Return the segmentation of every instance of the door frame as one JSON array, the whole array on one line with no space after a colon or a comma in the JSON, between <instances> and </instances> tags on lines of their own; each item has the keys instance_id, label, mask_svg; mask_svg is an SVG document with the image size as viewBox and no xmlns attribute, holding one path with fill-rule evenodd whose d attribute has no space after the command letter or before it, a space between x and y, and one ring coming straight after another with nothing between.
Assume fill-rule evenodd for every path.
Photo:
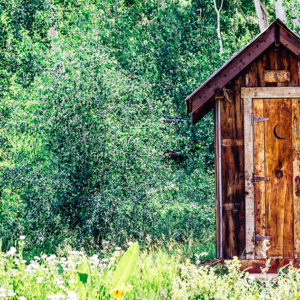
<instances>
[{"instance_id":1,"label":"door frame","mask_svg":"<svg viewBox=\"0 0 300 300\"><path fill-rule=\"evenodd\" d=\"M241 96L244 107L244 156L245 178L245 227L246 255L246 259L255 259L255 246L254 242L255 228L255 206L253 176L254 171L253 142L253 124L252 120L253 110L253 99L263 98L265 99L300 98L300 87L257 87L253 88L241 88Z\"/></svg>"}]
</instances>

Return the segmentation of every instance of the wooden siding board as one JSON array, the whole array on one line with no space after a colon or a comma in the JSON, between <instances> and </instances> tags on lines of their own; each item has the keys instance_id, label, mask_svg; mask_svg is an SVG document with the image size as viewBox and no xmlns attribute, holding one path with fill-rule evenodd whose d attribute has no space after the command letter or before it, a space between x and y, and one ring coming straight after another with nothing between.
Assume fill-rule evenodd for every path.
<instances>
[{"instance_id":1,"label":"wooden siding board","mask_svg":"<svg viewBox=\"0 0 300 300\"><path fill-rule=\"evenodd\" d=\"M264 122L257 122L253 124L253 148L254 174L258 176L265 177L265 168L264 164L265 160L265 153L264 149L265 137ZM265 181L261 181L254 184L255 224L255 233L264 236L266 235L265 212ZM264 117L264 103L263 99L253 99L253 115L257 117ZM255 257L261 258L266 258L266 248L264 245L263 241L256 241Z\"/></svg>"},{"instance_id":2,"label":"wooden siding board","mask_svg":"<svg viewBox=\"0 0 300 300\"><path fill-rule=\"evenodd\" d=\"M292 133L293 155L293 202L294 208L294 254L295 258L300 258L300 196L296 196L297 185L295 181L296 176L300 176L300 99L292 99Z\"/></svg>"},{"instance_id":3,"label":"wooden siding board","mask_svg":"<svg viewBox=\"0 0 300 300\"><path fill-rule=\"evenodd\" d=\"M270 248L267 253L267 257L293 258L293 220L292 189L292 155L291 132L291 103L290 99L264 99L264 116L270 118L265 124L265 164L266 176L271 178L266 183L266 235L271 237L270 244ZM274 131L276 126L281 139L275 137ZM278 179L276 176L277 171L282 171L283 177Z\"/></svg>"}]
</instances>

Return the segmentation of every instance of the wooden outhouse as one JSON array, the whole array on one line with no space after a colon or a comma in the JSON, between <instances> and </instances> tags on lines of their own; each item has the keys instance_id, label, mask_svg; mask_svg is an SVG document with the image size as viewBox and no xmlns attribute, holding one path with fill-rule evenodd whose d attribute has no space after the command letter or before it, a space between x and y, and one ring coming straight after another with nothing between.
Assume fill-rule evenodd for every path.
<instances>
[{"instance_id":1,"label":"wooden outhouse","mask_svg":"<svg viewBox=\"0 0 300 300\"><path fill-rule=\"evenodd\" d=\"M300 266L300 38L278 19L254 39L219 69L186 99L187 111L192 114L193 123L197 122L210 110L214 107L215 115L216 221L217 258L225 260L237 255L246 266L258 269L267 258L271 258L271 270L292 261L295 266Z\"/></svg>"}]
</instances>

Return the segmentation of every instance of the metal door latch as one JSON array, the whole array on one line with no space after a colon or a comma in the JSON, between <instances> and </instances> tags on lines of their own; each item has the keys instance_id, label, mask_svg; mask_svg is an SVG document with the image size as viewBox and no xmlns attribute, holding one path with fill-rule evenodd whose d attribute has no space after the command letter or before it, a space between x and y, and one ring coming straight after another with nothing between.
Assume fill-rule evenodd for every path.
<instances>
[{"instance_id":1,"label":"metal door latch","mask_svg":"<svg viewBox=\"0 0 300 300\"><path fill-rule=\"evenodd\" d=\"M265 181L269 181L270 179L270 177L266 177L258 176L253 174L253 180L252 178L253 183L258 182Z\"/></svg>"}]
</instances>

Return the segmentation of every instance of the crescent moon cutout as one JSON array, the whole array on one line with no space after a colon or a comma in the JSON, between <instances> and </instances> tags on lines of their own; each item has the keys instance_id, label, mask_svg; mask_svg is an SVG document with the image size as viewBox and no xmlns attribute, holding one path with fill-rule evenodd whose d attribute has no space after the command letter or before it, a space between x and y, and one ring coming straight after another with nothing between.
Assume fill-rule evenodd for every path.
<instances>
[{"instance_id":1,"label":"crescent moon cutout","mask_svg":"<svg viewBox=\"0 0 300 300\"><path fill-rule=\"evenodd\" d=\"M277 130L278 124L274 127L274 131L273 131L275 136L277 139L281 139L282 140L287 138L280 137L277 133L276 130Z\"/></svg>"}]
</instances>

